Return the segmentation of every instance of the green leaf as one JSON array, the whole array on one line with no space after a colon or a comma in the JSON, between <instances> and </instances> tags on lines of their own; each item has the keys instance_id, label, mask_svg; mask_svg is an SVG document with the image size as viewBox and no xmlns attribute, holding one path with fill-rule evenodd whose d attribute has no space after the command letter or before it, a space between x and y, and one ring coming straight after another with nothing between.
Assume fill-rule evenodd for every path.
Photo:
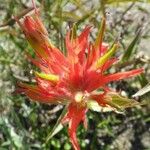
<instances>
[{"instance_id":1,"label":"green leaf","mask_svg":"<svg viewBox=\"0 0 150 150\"><path fill-rule=\"evenodd\" d=\"M63 129L63 124L62 126L61 121L65 114L68 106L66 104L66 106L63 110L55 125L51 131L46 138L46 143L48 143L50 139L54 136L60 131Z\"/></svg>"},{"instance_id":2,"label":"green leaf","mask_svg":"<svg viewBox=\"0 0 150 150\"><path fill-rule=\"evenodd\" d=\"M147 85L148 83L148 81L144 73L143 73L138 76L137 77L138 81L139 81L141 86L143 87Z\"/></svg>"},{"instance_id":3,"label":"green leaf","mask_svg":"<svg viewBox=\"0 0 150 150\"><path fill-rule=\"evenodd\" d=\"M122 61L125 62L129 60L133 53L135 46L138 41L141 34L141 30L139 30L137 34L130 44L129 45L124 54L122 58Z\"/></svg>"},{"instance_id":4,"label":"green leaf","mask_svg":"<svg viewBox=\"0 0 150 150\"><path fill-rule=\"evenodd\" d=\"M141 96L149 92L150 92L150 82L149 84L145 86L145 87L141 89L136 93L132 96L135 97Z\"/></svg>"},{"instance_id":5,"label":"green leaf","mask_svg":"<svg viewBox=\"0 0 150 150\"><path fill-rule=\"evenodd\" d=\"M98 48L99 46L100 44L101 46L104 34L106 23L105 17L104 19L103 17L99 30L98 35L96 39L95 44L94 43L95 48Z\"/></svg>"}]
</instances>

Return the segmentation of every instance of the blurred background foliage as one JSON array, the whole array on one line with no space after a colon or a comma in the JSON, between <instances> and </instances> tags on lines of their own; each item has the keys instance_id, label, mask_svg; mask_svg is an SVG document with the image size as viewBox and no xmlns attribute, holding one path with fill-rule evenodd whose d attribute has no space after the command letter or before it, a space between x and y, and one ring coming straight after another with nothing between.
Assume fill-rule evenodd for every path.
<instances>
[{"instance_id":1,"label":"blurred background foliage","mask_svg":"<svg viewBox=\"0 0 150 150\"><path fill-rule=\"evenodd\" d=\"M46 138L53 128L56 122L63 109L63 106L47 105L41 104L29 101L27 97L20 95L18 95L14 92L17 86L17 82L22 81L32 81L33 77L32 70L36 68L26 59L25 51L29 52L33 55L33 51L26 41L22 32L13 19L13 15L17 16L21 18L26 14L30 14L33 9L32 7L31 0L0 0L0 84L0 150L60 150L58 149L71 150L66 127L46 143ZM120 63L112 67L109 71L111 72L128 70L134 68L144 68L145 72L138 77L110 84L109 86L118 90L116 91L122 91L121 93L130 97L140 89L148 84L150 75L150 5L149 0L79 0L37 0L36 4L41 10L41 17L48 30L50 39L57 46L63 51L65 51L64 38L67 31L75 22L78 28L78 34L87 25L91 25L93 28L90 36L90 40L94 40L103 15L107 18L107 28L104 41L112 44L116 39L120 41L120 46L117 55L120 56ZM77 133L82 150L150 150L150 107L149 103L150 99L149 92L143 96L136 98L140 101L147 103L141 107L132 108L127 110L124 115L111 112L103 113L91 112L87 113L89 126L86 133L82 125L79 128Z\"/></svg>"}]
</instances>

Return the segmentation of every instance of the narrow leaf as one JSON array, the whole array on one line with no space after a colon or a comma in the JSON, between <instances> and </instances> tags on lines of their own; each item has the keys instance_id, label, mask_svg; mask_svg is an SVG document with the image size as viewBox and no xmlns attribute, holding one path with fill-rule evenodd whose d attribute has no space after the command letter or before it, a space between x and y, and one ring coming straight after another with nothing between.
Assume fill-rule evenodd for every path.
<instances>
[{"instance_id":1,"label":"narrow leaf","mask_svg":"<svg viewBox=\"0 0 150 150\"><path fill-rule=\"evenodd\" d=\"M46 143L54 136L60 131L63 129L63 125L62 125L61 121L65 114L67 110L68 105L66 105L66 106L63 110L55 125L51 131L46 138Z\"/></svg>"},{"instance_id":2,"label":"narrow leaf","mask_svg":"<svg viewBox=\"0 0 150 150\"><path fill-rule=\"evenodd\" d=\"M124 54L122 58L122 61L125 62L129 60L132 55L132 54L134 50L134 48L139 39L141 32L141 30L139 30L137 34L130 44L129 45Z\"/></svg>"},{"instance_id":3,"label":"narrow leaf","mask_svg":"<svg viewBox=\"0 0 150 150\"><path fill-rule=\"evenodd\" d=\"M148 83L148 82L147 78L146 78L144 73L143 73L138 76L137 77L137 78L140 83L141 87L145 87Z\"/></svg>"},{"instance_id":4,"label":"narrow leaf","mask_svg":"<svg viewBox=\"0 0 150 150\"><path fill-rule=\"evenodd\" d=\"M141 96L149 92L150 92L150 82L149 84L145 86L145 87L141 89L136 93L131 97L134 97Z\"/></svg>"},{"instance_id":5,"label":"narrow leaf","mask_svg":"<svg viewBox=\"0 0 150 150\"><path fill-rule=\"evenodd\" d=\"M102 45L102 42L104 34L106 22L105 18L103 18L101 23L97 37L94 45L95 47L96 48L97 48Z\"/></svg>"}]
</instances>

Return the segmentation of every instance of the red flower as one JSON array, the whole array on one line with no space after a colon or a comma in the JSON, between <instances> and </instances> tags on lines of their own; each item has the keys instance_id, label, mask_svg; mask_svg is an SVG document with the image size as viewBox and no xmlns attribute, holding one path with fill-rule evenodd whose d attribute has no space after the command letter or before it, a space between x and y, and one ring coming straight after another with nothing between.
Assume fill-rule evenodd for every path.
<instances>
[{"instance_id":1,"label":"red flower","mask_svg":"<svg viewBox=\"0 0 150 150\"><path fill-rule=\"evenodd\" d=\"M65 55L49 41L47 31L39 18L37 12L32 16L25 16L23 23L18 22L24 32L27 39L33 48L37 57L33 59L29 55L29 59L41 70L41 73L35 72L36 84L31 84L21 83L20 85L21 89L20 90L31 99L37 101L44 103L50 103L68 105L68 111L61 122L70 124L69 125L68 129L70 140L75 150L80 150L77 140L76 135L76 130L79 124L83 122L86 128L87 125L86 120L86 112L90 109L98 109L107 107L116 110L131 106L131 104L137 104L137 102L122 97L118 94L110 91L107 86L108 83L137 75L141 73L144 69L138 69L130 71L112 74L108 75L105 71L115 63L119 59L112 57L118 46L117 42L110 47L106 44L102 42L105 26L105 19L103 19L100 30L97 37L95 42L89 42L88 37L91 29L88 25L82 32L79 36L76 36L73 29L67 33L66 38L66 46L67 54ZM101 92L98 92L97 89L101 89Z\"/></svg>"}]
</instances>

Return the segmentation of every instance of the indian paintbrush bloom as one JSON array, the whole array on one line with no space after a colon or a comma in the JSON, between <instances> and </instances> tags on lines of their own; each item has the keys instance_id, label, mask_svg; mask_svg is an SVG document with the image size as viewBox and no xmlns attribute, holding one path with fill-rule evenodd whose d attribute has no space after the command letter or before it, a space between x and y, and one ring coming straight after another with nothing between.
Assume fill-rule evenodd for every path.
<instances>
[{"instance_id":1,"label":"indian paintbrush bloom","mask_svg":"<svg viewBox=\"0 0 150 150\"><path fill-rule=\"evenodd\" d=\"M35 77L36 83L32 84L26 83L19 83L20 91L33 100L44 103L53 104L60 104L68 106L67 111L61 122L64 124L68 123L68 132L72 145L75 150L79 150L80 148L77 141L76 132L78 125L83 122L84 126L87 127L86 116L87 111L90 109L96 110L102 108L107 108L111 109L115 111L119 111L127 107L130 107L138 104L138 102L126 98L121 96L117 93L108 88L107 84L112 81L116 81L131 77L140 74L144 69L137 69L125 72L121 72L112 74L107 74L107 69L109 69L118 59L114 57L114 55L118 47L118 43L114 43L110 48L107 44L102 42L105 28L105 19L102 19L100 28L96 39L94 42L90 42L88 39L89 34L92 28L87 25L78 37L75 33L75 28L71 29L67 34L65 39L66 51L67 51L66 55L60 50L51 43L48 37L48 33L46 29L40 19L36 9L36 12L31 16L26 16L22 22L16 19L18 23L22 29L28 41L34 50L36 55L35 59L29 56L30 61L39 68L41 72L35 72Z\"/></svg>"}]
</instances>

